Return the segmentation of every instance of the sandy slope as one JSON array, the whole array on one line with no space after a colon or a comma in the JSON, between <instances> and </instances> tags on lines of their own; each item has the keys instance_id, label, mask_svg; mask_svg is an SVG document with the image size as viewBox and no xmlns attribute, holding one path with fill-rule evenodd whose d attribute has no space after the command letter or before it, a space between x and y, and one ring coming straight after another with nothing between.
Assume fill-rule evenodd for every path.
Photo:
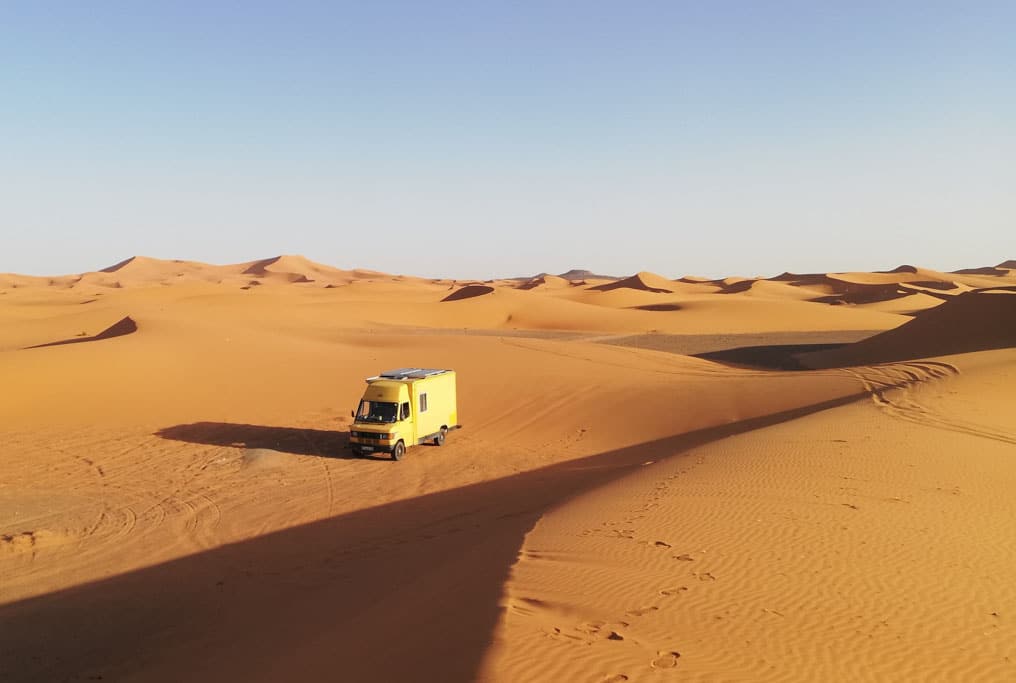
<instances>
[{"instance_id":1,"label":"sandy slope","mask_svg":"<svg viewBox=\"0 0 1016 683\"><path fill-rule=\"evenodd\" d=\"M484 680L665 680L659 676L674 671L676 680L1013 680L1016 670L1016 584L1016 505L1011 494L1016 482L1011 387L1016 378L1016 351L946 358L960 373L885 392L870 402L845 406L704 445L576 498L544 515L524 542L506 589L495 647L484 664ZM923 378L928 370L915 363L909 370Z\"/></svg>"},{"instance_id":2,"label":"sandy slope","mask_svg":"<svg viewBox=\"0 0 1016 683\"><path fill-rule=\"evenodd\" d=\"M0 671L5 679L250 680L593 680L667 674L810 680L849 673L923 677L931 669L984 679L1008 673L1003 640L1011 635L1012 512L1001 496L1013 475L1010 383L1015 362L1006 340L1007 312L968 303L1009 294L964 294L913 318L842 300L884 285L882 275L841 288L830 275L695 283L644 273L618 280L438 281L322 266L298 256L223 266L135 257L95 273L53 278L0 277L0 444L0 633ZM348 415L367 377L388 366L453 366L458 372L462 429L442 448L416 447L403 462L351 459L345 448ZM596 343L652 332L768 335L887 330L869 342L837 351L853 365L890 360L891 352L971 352L954 358L879 366L784 372L741 369L661 351ZM1000 268L968 275L1007 287L1012 271ZM988 606L997 613L988 636L973 637ZM974 544L966 530L973 525L997 543ZM939 650L953 636L964 658ZM931 538L935 545L929 558L912 549ZM899 274L924 283L934 272ZM953 329L943 346L934 326ZM869 394L878 402L844 405Z\"/></svg>"}]
</instances>

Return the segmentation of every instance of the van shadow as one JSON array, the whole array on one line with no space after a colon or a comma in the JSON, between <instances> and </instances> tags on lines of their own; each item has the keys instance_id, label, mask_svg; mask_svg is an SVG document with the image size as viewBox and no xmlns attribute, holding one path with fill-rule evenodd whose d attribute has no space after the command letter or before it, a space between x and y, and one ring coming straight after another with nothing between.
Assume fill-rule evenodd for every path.
<instances>
[{"instance_id":1,"label":"van shadow","mask_svg":"<svg viewBox=\"0 0 1016 683\"><path fill-rule=\"evenodd\" d=\"M86 584L0 606L0 669L6 680L39 681L93 679L159 681L198 680L336 680L363 681L427 680L454 683L476 680L504 608L503 588L527 534L546 511L577 494L619 478L651 461L682 454L703 444L852 402L856 395L797 409L627 447L499 479L394 502L209 549L199 553ZM170 428L169 433L218 445L242 440L276 445L274 428L221 429L215 422L198 429ZM292 448L299 440L284 431L282 442ZM309 446L296 452L315 453Z\"/></svg>"},{"instance_id":2,"label":"van shadow","mask_svg":"<svg viewBox=\"0 0 1016 683\"><path fill-rule=\"evenodd\" d=\"M157 431L155 435L166 439L208 445L253 449L268 449L293 454L345 459L356 458L348 449L349 439L348 429L340 431L254 425L237 423L199 422L172 426Z\"/></svg>"}]
</instances>

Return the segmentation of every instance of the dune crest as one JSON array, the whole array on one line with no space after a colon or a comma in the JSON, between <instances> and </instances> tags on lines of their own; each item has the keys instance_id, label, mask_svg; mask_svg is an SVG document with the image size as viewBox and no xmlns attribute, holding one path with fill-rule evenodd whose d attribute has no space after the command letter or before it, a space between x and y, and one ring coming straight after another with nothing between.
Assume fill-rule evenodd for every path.
<instances>
[{"instance_id":1,"label":"dune crest","mask_svg":"<svg viewBox=\"0 0 1016 683\"><path fill-rule=\"evenodd\" d=\"M610 291L620 289L629 289L659 293L672 293L674 289L674 283L666 278L650 272L642 271L632 276L612 282L589 288L595 291Z\"/></svg>"},{"instance_id":2,"label":"dune crest","mask_svg":"<svg viewBox=\"0 0 1016 683\"><path fill-rule=\"evenodd\" d=\"M121 272L151 274L152 272L190 270L213 267L202 263L177 259L171 260L135 255L102 269L96 272L105 273L117 273Z\"/></svg>"},{"instance_id":3,"label":"dune crest","mask_svg":"<svg viewBox=\"0 0 1016 683\"><path fill-rule=\"evenodd\" d=\"M279 280L291 283L307 283L319 281L334 284L351 280L351 273L320 264L298 255L281 255L274 257L260 260L245 264L241 264L243 268L241 274L269 280Z\"/></svg>"}]
</instances>

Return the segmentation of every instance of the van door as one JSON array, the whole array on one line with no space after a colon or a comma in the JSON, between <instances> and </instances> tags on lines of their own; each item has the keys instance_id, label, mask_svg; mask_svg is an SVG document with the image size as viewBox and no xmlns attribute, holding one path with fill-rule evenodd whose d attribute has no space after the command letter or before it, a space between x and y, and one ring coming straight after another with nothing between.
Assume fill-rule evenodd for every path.
<instances>
[{"instance_id":1,"label":"van door","mask_svg":"<svg viewBox=\"0 0 1016 683\"><path fill-rule=\"evenodd\" d=\"M413 418L410 401L405 400L400 404L399 415L399 432L406 443L407 447L416 444L417 440L415 421Z\"/></svg>"}]
</instances>

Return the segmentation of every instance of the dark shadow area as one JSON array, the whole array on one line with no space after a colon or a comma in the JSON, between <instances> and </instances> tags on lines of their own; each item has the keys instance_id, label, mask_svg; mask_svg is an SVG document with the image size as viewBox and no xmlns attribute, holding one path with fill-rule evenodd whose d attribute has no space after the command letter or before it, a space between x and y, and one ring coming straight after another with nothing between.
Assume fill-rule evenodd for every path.
<instances>
[{"instance_id":1,"label":"dark shadow area","mask_svg":"<svg viewBox=\"0 0 1016 683\"><path fill-rule=\"evenodd\" d=\"M266 269L281 260L282 256L270 257L272 258L263 259L253 262L249 267L242 271L242 274L248 274L258 276L264 276L270 272Z\"/></svg>"},{"instance_id":2,"label":"dark shadow area","mask_svg":"<svg viewBox=\"0 0 1016 683\"><path fill-rule=\"evenodd\" d=\"M828 284L831 279L826 273L794 273L786 271L778 275L767 279L772 281L789 282L802 285Z\"/></svg>"},{"instance_id":3,"label":"dark shadow area","mask_svg":"<svg viewBox=\"0 0 1016 683\"><path fill-rule=\"evenodd\" d=\"M653 311L679 311L683 308L681 305L672 303L664 303L660 304L650 304L631 307L638 310Z\"/></svg>"},{"instance_id":4,"label":"dark shadow area","mask_svg":"<svg viewBox=\"0 0 1016 683\"><path fill-rule=\"evenodd\" d=\"M89 336L77 337L69 339L25 347L26 349L39 348L96 341L128 335L137 331L137 325L133 319L127 316L101 332L93 336Z\"/></svg>"},{"instance_id":5,"label":"dark shadow area","mask_svg":"<svg viewBox=\"0 0 1016 683\"><path fill-rule=\"evenodd\" d=\"M971 275L1003 276L1007 276L1009 274L1009 270L1003 266L995 267L988 266L990 267L969 268L951 271L952 274Z\"/></svg>"},{"instance_id":6,"label":"dark shadow area","mask_svg":"<svg viewBox=\"0 0 1016 683\"><path fill-rule=\"evenodd\" d=\"M717 294L734 294L748 291L753 288L756 282L755 280L742 280L729 284L725 284L721 281L717 284L723 288Z\"/></svg>"},{"instance_id":7,"label":"dark shadow area","mask_svg":"<svg viewBox=\"0 0 1016 683\"><path fill-rule=\"evenodd\" d=\"M694 354L700 358L740 366L787 370L808 370L878 364L1005 348L1016 347L1016 286L969 291L952 297L941 304L913 314L907 323L851 343L820 343L749 346Z\"/></svg>"},{"instance_id":8,"label":"dark shadow area","mask_svg":"<svg viewBox=\"0 0 1016 683\"><path fill-rule=\"evenodd\" d=\"M810 369L800 363L796 354L836 349L848 344L792 344L787 345L752 346L695 354L696 357L731 365L746 367L782 370L805 370Z\"/></svg>"},{"instance_id":9,"label":"dark shadow area","mask_svg":"<svg viewBox=\"0 0 1016 683\"><path fill-rule=\"evenodd\" d=\"M255 277L264 277L275 276L286 280L291 283L310 283L315 281L300 273L293 273L269 271L268 267L278 263L285 257L281 256L256 261L242 271L242 274L251 275Z\"/></svg>"},{"instance_id":10,"label":"dark shadow area","mask_svg":"<svg viewBox=\"0 0 1016 683\"><path fill-rule=\"evenodd\" d=\"M617 281L594 286L589 288L590 291L612 291L618 289L631 289L656 293L674 293L671 289L651 286L638 274Z\"/></svg>"},{"instance_id":11,"label":"dark shadow area","mask_svg":"<svg viewBox=\"0 0 1016 683\"><path fill-rule=\"evenodd\" d=\"M305 681L313 680L465 682L475 680L501 614L502 591L526 534L546 511L573 496L616 479L652 461L681 455L703 444L850 403L863 393L796 409L636 445L508 477L382 505L215 548L161 564L0 607L0 672L10 681L105 680L180 681L184 680ZM483 455L462 452L463 459Z\"/></svg>"},{"instance_id":12,"label":"dark shadow area","mask_svg":"<svg viewBox=\"0 0 1016 683\"><path fill-rule=\"evenodd\" d=\"M265 426L235 423L199 422L168 427L155 432L157 436L167 439L192 443L228 447L268 449L292 454L340 458L355 458L348 450L349 438L348 427L340 431Z\"/></svg>"},{"instance_id":13,"label":"dark shadow area","mask_svg":"<svg viewBox=\"0 0 1016 683\"><path fill-rule=\"evenodd\" d=\"M712 358L709 354L736 353L739 349L777 347L818 348L822 347L831 348L854 342L879 334L880 330L848 330L842 331L781 332L722 334L671 334L655 333L608 338L599 343L668 352L683 355L695 356L723 362L737 363L721 357ZM762 367L777 367L776 361L764 361L770 364ZM782 357L786 355L776 351L775 356Z\"/></svg>"},{"instance_id":14,"label":"dark shadow area","mask_svg":"<svg viewBox=\"0 0 1016 683\"><path fill-rule=\"evenodd\" d=\"M858 289L836 294L817 297L808 299L809 302L831 305L860 304L870 304L895 300L916 294L916 292L901 289L895 285L891 287L872 286L866 289Z\"/></svg>"},{"instance_id":15,"label":"dark shadow area","mask_svg":"<svg viewBox=\"0 0 1016 683\"><path fill-rule=\"evenodd\" d=\"M959 289L959 286L954 282L947 282L930 280L928 281L910 281L906 283L901 283L904 285L910 285L914 287L925 288L946 291Z\"/></svg>"},{"instance_id":16,"label":"dark shadow area","mask_svg":"<svg viewBox=\"0 0 1016 683\"><path fill-rule=\"evenodd\" d=\"M1016 287L1001 287L965 292L921 313L905 324L847 346L800 356L801 363L812 369L866 365L1016 347Z\"/></svg>"},{"instance_id":17,"label":"dark shadow area","mask_svg":"<svg viewBox=\"0 0 1016 683\"><path fill-rule=\"evenodd\" d=\"M137 258L136 256L132 256L113 265L101 269L97 272L106 273L113 273L118 271L136 260Z\"/></svg>"},{"instance_id":18,"label":"dark shadow area","mask_svg":"<svg viewBox=\"0 0 1016 683\"><path fill-rule=\"evenodd\" d=\"M485 285L467 285L453 292L441 300L447 302L467 299L488 294L494 291L493 287Z\"/></svg>"},{"instance_id":19,"label":"dark shadow area","mask_svg":"<svg viewBox=\"0 0 1016 683\"><path fill-rule=\"evenodd\" d=\"M514 288L522 290L530 290L546 284L547 280L546 281L547 274L540 274L530 279L523 281Z\"/></svg>"}]
</instances>

